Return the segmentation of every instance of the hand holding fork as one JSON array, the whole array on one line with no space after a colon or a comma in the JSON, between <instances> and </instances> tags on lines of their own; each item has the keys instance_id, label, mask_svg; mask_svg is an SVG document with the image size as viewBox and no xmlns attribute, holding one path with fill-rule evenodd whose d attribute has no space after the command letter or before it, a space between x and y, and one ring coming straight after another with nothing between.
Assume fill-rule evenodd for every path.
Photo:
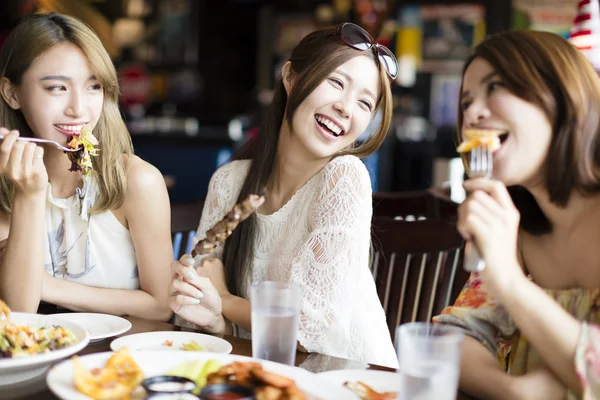
<instances>
[{"instance_id":1,"label":"hand holding fork","mask_svg":"<svg viewBox=\"0 0 600 400\"><path fill-rule=\"evenodd\" d=\"M2 137L0 145L0 175L6 177L11 180L14 185L15 191L15 196L22 194L27 195L35 193L45 193L48 183L48 175L43 160L44 149L34 143L30 143L26 140L21 140L17 131L9 131L4 128L0 128L0 136Z\"/></svg>"},{"instance_id":2,"label":"hand holding fork","mask_svg":"<svg viewBox=\"0 0 600 400\"><path fill-rule=\"evenodd\" d=\"M480 145L473 148L470 153L469 170L468 174L470 178L489 178L492 176L493 162L492 152L487 145ZM479 272L483 271L485 267L485 263L481 256L479 251L473 242L468 242L465 250L464 269L468 272Z\"/></svg>"}]
</instances>

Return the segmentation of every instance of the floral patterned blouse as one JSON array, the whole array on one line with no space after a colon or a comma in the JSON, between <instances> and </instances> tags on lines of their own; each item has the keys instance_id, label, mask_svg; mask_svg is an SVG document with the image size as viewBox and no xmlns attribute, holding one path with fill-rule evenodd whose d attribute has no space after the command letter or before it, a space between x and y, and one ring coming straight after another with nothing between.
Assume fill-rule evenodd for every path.
<instances>
[{"instance_id":1,"label":"floral patterned blouse","mask_svg":"<svg viewBox=\"0 0 600 400\"><path fill-rule=\"evenodd\" d=\"M505 309L488 292L487 288L477 273L473 273L453 305L444 309L439 316L434 317L434 322L446 323L462 327L468 335L474 337L495 354L508 373L514 375L521 375L536 368L542 361L538 353L519 332ZM545 290L561 307L583 323L574 361L584 391L583 400L600 399L600 289L569 289L567 290ZM572 400L581 398L569 391L565 399Z\"/></svg>"}]
</instances>

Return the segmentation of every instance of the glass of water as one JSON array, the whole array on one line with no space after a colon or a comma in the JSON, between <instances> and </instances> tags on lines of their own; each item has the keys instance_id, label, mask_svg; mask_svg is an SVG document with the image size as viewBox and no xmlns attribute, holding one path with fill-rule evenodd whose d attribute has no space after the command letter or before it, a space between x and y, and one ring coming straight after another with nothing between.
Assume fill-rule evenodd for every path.
<instances>
[{"instance_id":1,"label":"glass of water","mask_svg":"<svg viewBox=\"0 0 600 400\"><path fill-rule=\"evenodd\" d=\"M296 284L284 282L265 281L253 285L250 291L252 336L252 349L253 357L277 362L294 366L297 347L297 340L299 313L301 301L301 288Z\"/></svg>"},{"instance_id":2,"label":"glass of water","mask_svg":"<svg viewBox=\"0 0 600 400\"><path fill-rule=\"evenodd\" d=\"M409 323L399 326L397 333L397 349L399 361L399 372L402 383L399 400L456 400L463 335L461 330L455 327L441 324L425 323Z\"/></svg>"}]
</instances>

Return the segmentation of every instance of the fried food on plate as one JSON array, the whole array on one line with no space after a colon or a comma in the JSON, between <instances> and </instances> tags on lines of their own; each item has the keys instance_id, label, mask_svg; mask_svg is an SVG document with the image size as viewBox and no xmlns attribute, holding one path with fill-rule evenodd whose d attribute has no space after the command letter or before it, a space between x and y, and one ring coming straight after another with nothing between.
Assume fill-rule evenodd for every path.
<instances>
[{"instance_id":1,"label":"fried food on plate","mask_svg":"<svg viewBox=\"0 0 600 400\"><path fill-rule=\"evenodd\" d=\"M394 400L398 398L398 393L394 392L378 392L366 384L360 381L354 382L344 382L344 386L349 389L355 394L362 400Z\"/></svg>"},{"instance_id":2,"label":"fried food on plate","mask_svg":"<svg viewBox=\"0 0 600 400\"><path fill-rule=\"evenodd\" d=\"M121 399L128 398L134 389L140 385L144 378L143 372L137 363L133 359L128 349L124 347L111 356L104 367L95 369L90 371L83 367L78 357L73 356L74 378L74 384L78 391L94 399L98 400Z\"/></svg>"},{"instance_id":3,"label":"fried food on plate","mask_svg":"<svg viewBox=\"0 0 600 400\"><path fill-rule=\"evenodd\" d=\"M294 380L268 371L264 370L261 364L256 362L234 362L220 368L219 370L207 376L207 385L223 383L237 384L254 388L256 395L256 400L306 400L307 396L298 388Z\"/></svg>"}]
</instances>

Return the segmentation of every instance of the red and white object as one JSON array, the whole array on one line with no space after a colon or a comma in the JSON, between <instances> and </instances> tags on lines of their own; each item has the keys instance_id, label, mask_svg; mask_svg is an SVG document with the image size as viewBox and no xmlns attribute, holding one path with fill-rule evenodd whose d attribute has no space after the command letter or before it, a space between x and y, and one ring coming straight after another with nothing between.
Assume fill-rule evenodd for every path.
<instances>
[{"instance_id":1,"label":"red and white object","mask_svg":"<svg viewBox=\"0 0 600 400\"><path fill-rule=\"evenodd\" d=\"M582 52L588 59L596 70L600 72L600 6L598 0L580 0L578 3L578 10L572 27L570 33L569 41Z\"/></svg>"}]
</instances>

